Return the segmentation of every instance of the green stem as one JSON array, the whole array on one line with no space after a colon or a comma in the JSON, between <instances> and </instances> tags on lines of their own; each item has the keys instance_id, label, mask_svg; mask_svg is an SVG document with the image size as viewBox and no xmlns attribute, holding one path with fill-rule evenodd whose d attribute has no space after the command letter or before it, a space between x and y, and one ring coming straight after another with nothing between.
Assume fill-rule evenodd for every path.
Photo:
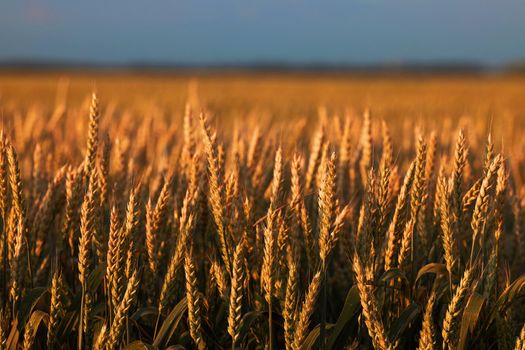
<instances>
[{"instance_id":1,"label":"green stem","mask_svg":"<svg viewBox=\"0 0 525 350\"><path fill-rule=\"evenodd\" d=\"M33 283L33 277L31 259L31 254L29 241L25 235L24 236L24 241L26 245L27 251L26 253L28 266L28 272L29 276L30 286L32 288L34 287ZM23 232L19 234L25 234L25 232Z\"/></svg>"},{"instance_id":2,"label":"green stem","mask_svg":"<svg viewBox=\"0 0 525 350\"><path fill-rule=\"evenodd\" d=\"M326 328L327 306L327 297L326 270L326 266L324 260L322 263L322 288L321 290L322 294L321 298L322 302L321 314L320 335L320 349L324 349L325 344L326 332Z\"/></svg>"},{"instance_id":3,"label":"green stem","mask_svg":"<svg viewBox=\"0 0 525 350\"><path fill-rule=\"evenodd\" d=\"M269 297L269 324L268 322L269 330L269 350L273 350L273 328L272 323L273 325L272 318L272 293L268 293L270 294Z\"/></svg>"},{"instance_id":4,"label":"green stem","mask_svg":"<svg viewBox=\"0 0 525 350\"><path fill-rule=\"evenodd\" d=\"M78 350L82 350L83 340L83 325L84 321L83 319L85 304L84 306L85 298L85 288L83 284L82 286L81 301L81 305L79 318L78 331Z\"/></svg>"}]
</instances>

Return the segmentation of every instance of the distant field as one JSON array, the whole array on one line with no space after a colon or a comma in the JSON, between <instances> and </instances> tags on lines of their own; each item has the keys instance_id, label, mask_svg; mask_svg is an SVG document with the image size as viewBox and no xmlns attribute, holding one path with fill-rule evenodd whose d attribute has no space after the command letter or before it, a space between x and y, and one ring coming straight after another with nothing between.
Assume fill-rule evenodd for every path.
<instances>
[{"instance_id":1,"label":"distant field","mask_svg":"<svg viewBox=\"0 0 525 350\"><path fill-rule=\"evenodd\" d=\"M401 75L383 75L335 73L320 74L280 73L164 73L86 72L10 73L0 72L0 99L4 108L16 108L24 104L50 111L58 98L66 97L67 103L74 106L87 101L90 91L96 89L103 102L147 115L151 113L152 107L163 110L164 115L181 118L187 98L195 95L221 122L231 121L232 117L245 116L249 113L262 113L266 120L280 121L306 117L310 120L316 120L319 106L327 106L329 113L359 112L369 107L374 116L389 121L409 120L422 121L439 130L446 119L457 120L469 116L482 126L481 133L490 126L497 137L503 127L506 140L514 136L512 125L525 125L525 75L427 75L423 74ZM399 130L399 123L394 123L391 127L394 134Z\"/></svg>"},{"instance_id":2,"label":"distant field","mask_svg":"<svg viewBox=\"0 0 525 350\"><path fill-rule=\"evenodd\" d=\"M310 113L322 104L335 108L353 107L357 109L371 106L375 111L388 117L401 114L409 117L424 115L433 116L452 112L477 114L500 112L504 110L525 111L525 76L471 75L456 76L436 75L356 75L329 73L325 74L229 73L191 74L159 73L151 74L98 72L90 73L0 73L0 96L7 101L50 103L54 101L58 87L68 85L69 102L74 103L85 98L94 87L105 101L113 100L123 104L148 102L176 110L183 107L188 95L188 86L191 81L197 82L198 96L215 110L220 112L249 111L255 108L294 114Z\"/></svg>"}]
</instances>

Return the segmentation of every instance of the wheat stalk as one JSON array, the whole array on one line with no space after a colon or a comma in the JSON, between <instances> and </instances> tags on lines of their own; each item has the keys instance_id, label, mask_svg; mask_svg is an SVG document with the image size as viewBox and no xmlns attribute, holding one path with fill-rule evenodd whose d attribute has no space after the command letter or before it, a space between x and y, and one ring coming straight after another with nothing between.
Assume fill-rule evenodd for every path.
<instances>
[{"instance_id":1,"label":"wheat stalk","mask_svg":"<svg viewBox=\"0 0 525 350\"><path fill-rule=\"evenodd\" d=\"M420 332L418 350L431 350L435 349L436 343L436 329L433 319L433 310L436 302L437 296L434 290L427 302L423 318L422 328Z\"/></svg>"},{"instance_id":2,"label":"wheat stalk","mask_svg":"<svg viewBox=\"0 0 525 350\"><path fill-rule=\"evenodd\" d=\"M285 338L286 350L293 348L294 335L295 327L295 320L297 303L298 293L298 274L297 267L293 259L289 268L286 289L285 301L283 310L284 326Z\"/></svg>"},{"instance_id":3,"label":"wheat stalk","mask_svg":"<svg viewBox=\"0 0 525 350\"><path fill-rule=\"evenodd\" d=\"M204 142L208 161L209 177L209 199L218 233L222 259L226 266L228 272L231 272L231 262L229 242L226 231L225 210L223 205L224 193L224 171L216 138L216 134L212 132L208 124L207 118L202 113L200 117L204 138Z\"/></svg>"},{"instance_id":4,"label":"wheat stalk","mask_svg":"<svg viewBox=\"0 0 525 350\"><path fill-rule=\"evenodd\" d=\"M197 347L201 348L205 348L206 345L202 336L201 327L201 303L199 294L197 288L197 282L196 269L193 260L193 253L191 248L187 248L185 252L184 267L186 279L186 293L188 308L188 321L190 330L190 334Z\"/></svg>"},{"instance_id":5,"label":"wheat stalk","mask_svg":"<svg viewBox=\"0 0 525 350\"><path fill-rule=\"evenodd\" d=\"M98 147L100 114L99 107L99 101L95 92L92 95L90 108L89 113L89 124L88 133L87 148L84 163L84 173L86 177L91 176L91 173L95 167L95 165Z\"/></svg>"},{"instance_id":6,"label":"wheat stalk","mask_svg":"<svg viewBox=\"0 0 525 350\"><path fill-rule=\"evenodd\" d=\"M47 335L47 347L50 348L54 345L57 340L56 336L59 325L60 320L64 317L65 313L64 296L64 289L61 272L58 270L56 270L53 275L52 281L50 306L48 326Z\"/></svg>"},{"instance_id":7,"label":"wheat stalk","mask_svg":"<svg viewBox=\"0 0 525 350\"><path fill-rule=\"evenodd\" d=\"M110 349L114 349L118 344L123 331L124 323L125 318L128 313L130 308L133 303L136 296L139 280L137 275L137 271L135 270L128 281L127 285L126 290L118 307L115 312L115 316L111 325L107 342L107 347Z\"/></svg>"},{"instance_id":8,"label":"wheat stalk","mask_svg":"<svg viewBox=\"0 0 525 350\"><path fill-rule=\"evenodd\" d=\"M233 272L231 282L230 298L228 318L228 332L232 339L232 349L235 349L235 345L239 337L240 333L242 310L243 291L244 287L243 283L244 281L244 268L243 264L244 262L245 240L240 241L235 250L233 264Z\"/></svg>"},{"instance_id":9,"label":"wheat stalk","mask_svg":"<svg viewBox=\"0 0 525 350\"><path fill-rule=\"evenodd\" d=\"M295 335L292 347L295 350L302 349L305 338L306 338L311 316L314 310L317 297L320 288L321 280L321 275L318 271L313 277L310 283L299 313L296 321L295 330Z\"/></svg>"},{"instance_id":10,"label":"wheat stalk","mask_svg":"<svg viewBox=\"0 0 525 350\"><path fill-rule=\"evenodd\" d=\"M360 297L360 301L363 311L362 311L367 329L373 344L374 348L383 350L394 349L394 347L389 340L382 320L381 319L379 306L375 298L373 288L368 283L366 275L359 256L354 253L353 263L353 267L355 274L358 289Z\"/></svg>"},{"instance_id":11,"label":"wheat stalk","mask_svg":"<svg viewBox=\"0 0 525 350\"><path fill-rule=\"evenodd\" d=\"M472 290L473 286L474 276L473 269L471 267L465 271L457 288L448 306L443 322L442 332L443 344L443 349L456 349L457 345L457 335L459 328L460 318Z\"/></svg>"}]
</instances>

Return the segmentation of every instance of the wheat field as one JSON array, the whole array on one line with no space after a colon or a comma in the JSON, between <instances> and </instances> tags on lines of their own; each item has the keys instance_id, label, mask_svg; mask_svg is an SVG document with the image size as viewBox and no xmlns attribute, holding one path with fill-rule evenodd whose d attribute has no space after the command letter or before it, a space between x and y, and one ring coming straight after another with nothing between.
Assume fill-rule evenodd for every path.
<instances>
[{"instance_id":1,"label":"wheat field","mask_svg":"<svg viewBox=\"0 0 525 350\"><path fill-rule=\"evenodd\" d=\"M209 74L164 76L108 73L59 75L1 73L0 78L0 111L2 119L0 138L0 349L512 349L525 350L525 139L525 78L514 76L374 76Z\"/></svg>"}]
</instances>

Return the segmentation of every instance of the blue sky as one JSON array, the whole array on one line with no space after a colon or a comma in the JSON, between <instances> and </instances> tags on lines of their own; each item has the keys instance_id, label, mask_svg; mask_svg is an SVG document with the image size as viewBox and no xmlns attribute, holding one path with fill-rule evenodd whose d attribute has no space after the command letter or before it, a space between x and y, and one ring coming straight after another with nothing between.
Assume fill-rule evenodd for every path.
<instances>
[{"instance_id":1,"label":"blue sky","mask_svg":"<svg viewBox=\"0 0 525 350\"><path fill-rule=\"evenodd\" d=\"M80 1L62 0L39 1L35 0L3 0L0 5L0 60L58 60L103 63L125 63L148 62L205 64L242 63L267 61L295 63L397 63L417 61L464 60L488 64L500 64L525 59L525 0L519 0L311 0L211 0L207 1L191 0L103 0Z\"/></svg>"}]
</instances>

